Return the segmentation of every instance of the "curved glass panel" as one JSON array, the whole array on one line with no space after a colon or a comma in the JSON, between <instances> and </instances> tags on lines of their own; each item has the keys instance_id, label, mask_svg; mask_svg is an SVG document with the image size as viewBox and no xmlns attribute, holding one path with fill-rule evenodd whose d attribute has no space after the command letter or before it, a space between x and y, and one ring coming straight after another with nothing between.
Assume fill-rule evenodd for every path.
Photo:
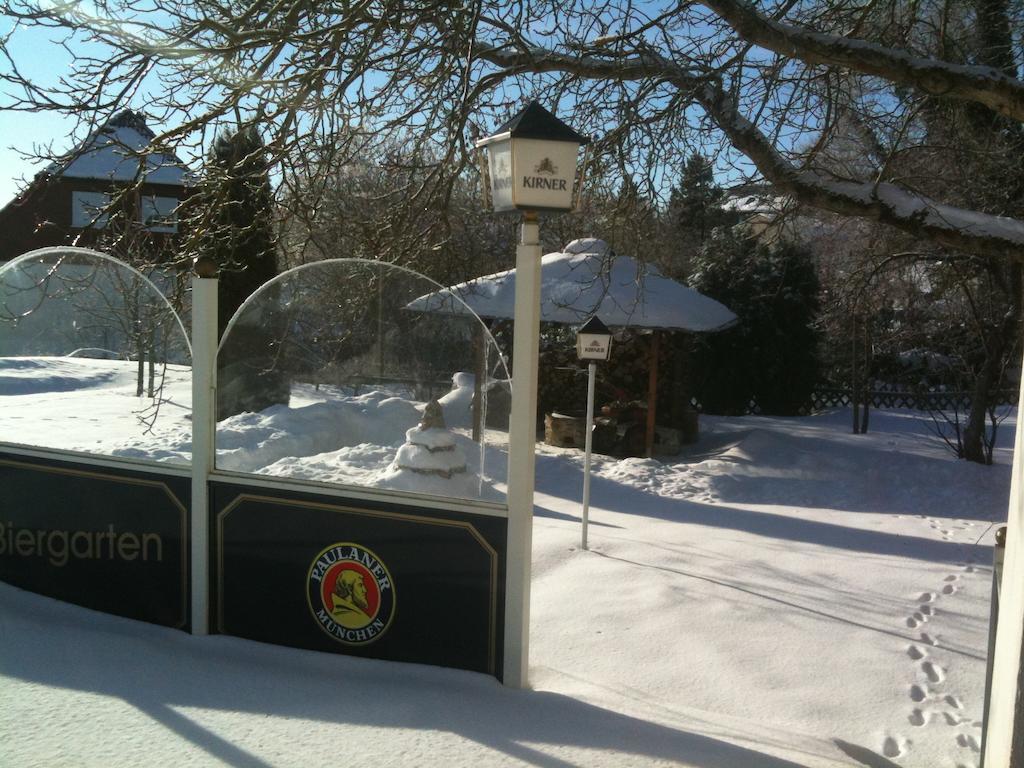
<instances>
[{"instance_id":1,"label":"curved glass panel","mask_svg":"<svg viewBox=\"0 0 1024 768\"><path fill-rule=\"evenodd\" d=\"M157 285L134 269L103 254L85 249L56 247L30 252L0 267L0 442L187 464L190 458L191 356L186 334L178 317ZM174 275L154 275L154 279L171 285Z\"/></svg>"},{"instance_id":2,"label":"curved glass panel","mask_svg":"<svg viewBox=\"0 0 1024 768\"><path fill-rule=\"evenodd\" d=\"M460 301L448 301L426 313L409 307L413 301L442 287L409 270L377 262L358 260L331 260L298 267L268 283L246 301L229 324L218 354L218 423L216 435L217 468L463 499L503 500L507 469L507 432L510 390L503 360L485 324Z\"/></svg>"}]
</instances>

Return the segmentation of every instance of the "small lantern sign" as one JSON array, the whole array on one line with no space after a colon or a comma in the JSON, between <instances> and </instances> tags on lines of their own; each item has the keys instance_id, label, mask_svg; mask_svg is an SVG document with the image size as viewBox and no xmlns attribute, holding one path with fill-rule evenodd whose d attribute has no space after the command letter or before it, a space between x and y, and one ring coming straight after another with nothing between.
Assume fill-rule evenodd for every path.
<instances>
[{"instance_id":1,"label":"small lantern sign","mask_svg":"<svg viewBox=\"0 0 1024 768\"><path fill-rule=\"evenodd\" d=\"M611 332L598 317L594 315L577 331L577 354L580 360L596 360L605 361L609 360L612 336Z\"/></svg>"},{"instance_id":2,"label":"small lantern sign","mask_svg":"<svg viewBox=\"0 0 1024 768\"><path fill-rule=\"evenodd\" d=\"M487 162L481 162L483 175L488 178L491 201L495 212L519 210L542 211L566 211L575 208L576 195L582 186L582 165L578 179L577 169L579 148L588 144L590 139L582 136L534 101L489 136L477 141L476 148L487 150Z\"/></svg>"},{"instance_id":3,"label":"small lantern sign","mask_svg":"<svg viewBox=\"0 0 1024 768\"><path fill-rule=\"evenodd\" d=\"M596 361L605 361L609 359L612 336L611 332L595 314L577 331L577 354L580 360L588 361L588 378L585 452L582 508L581 549L588 549L587 535L589 516L590 482L590 473L595 404L596 382Z\"/></svg>"}]
</instances>

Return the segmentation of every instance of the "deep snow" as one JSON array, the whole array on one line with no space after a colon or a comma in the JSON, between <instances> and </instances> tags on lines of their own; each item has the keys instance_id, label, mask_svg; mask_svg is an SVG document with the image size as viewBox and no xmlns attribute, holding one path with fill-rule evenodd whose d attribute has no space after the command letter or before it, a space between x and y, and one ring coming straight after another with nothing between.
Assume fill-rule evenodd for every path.
<instances>
[{"instance_id":1,"label":"deep snow","mask_svg":"<svg viewBox=\"0 0 1024 768\"><path fill-rule=\"evenodd\" d=\"M6 767L150 765L310 766L346 764L603 766L676 765L721 768L862 765L936 768L977 765L981 730L993 521L1006 519L1013 420L1005 422L994 468L956 462L927 428L927 416L906 411L874 412L869 435L850 435L848 411L797 419L701 417L701 441L684 456L659 460L597 458L594 464L589 552L578 549L582 454L538 445L532 620L531 691L510 691L484 675L278 648L227 637L195 637L78 608L0 585L0 764ZM45 409L39 385L2 399L0 437L54 434L53 413L73 413L71 378L110 382L99 361L76 361L53 370L58 411ZM125 427L125 449L99 439L103 450L182 460L185 417L170 407L164 443ZM355 470L345 469L345 447L324 445L321 433L288 443L331 449L293 463L368 472L372 445L363 445ZM235 422L232 434L242 448L267 441L266 413ZM302 410L324 402L299 391L293 418L279 413L276 428L315 424ZM392 461L394 447L376 445L378 466ZM335 392L336 407L365 409ZM414 419L415 404L390 406Z\"/></svg>"}]
</instances>

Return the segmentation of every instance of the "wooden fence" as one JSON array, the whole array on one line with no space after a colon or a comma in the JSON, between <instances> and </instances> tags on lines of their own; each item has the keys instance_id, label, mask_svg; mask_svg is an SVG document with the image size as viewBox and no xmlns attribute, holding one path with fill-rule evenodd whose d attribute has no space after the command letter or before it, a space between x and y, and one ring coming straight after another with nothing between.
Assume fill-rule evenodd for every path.
<instances>
[{"instance_id":1,"label":"wooden fence","mask_svg":"<svg viewBox=\"0 0 1024 768\"><path fill-rule=\"evenodd\" d=\"M964 391L933 391L929 392L902 390L873 390L867 393L869 405L874 408L906 409L924 411L966 411L971 407L972 393ZM848 407L853 404L852 390L845 388L819 387L813 391L805 404L800 408L800 412L806 414L830 408ZM997 406L1017 405L1019 393L1017 389L1003 389L994 393L993 404ZM751 399L746 414L761 414L761 409L755 398ZM702 404L694 397L690 404L697 410L703 412Z\"/></svg>"}]
</instances>

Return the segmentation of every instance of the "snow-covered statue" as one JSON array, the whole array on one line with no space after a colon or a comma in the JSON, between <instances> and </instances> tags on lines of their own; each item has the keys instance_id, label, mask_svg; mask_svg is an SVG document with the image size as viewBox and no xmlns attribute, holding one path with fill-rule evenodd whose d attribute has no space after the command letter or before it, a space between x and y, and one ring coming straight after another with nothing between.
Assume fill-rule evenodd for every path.
<instances>
[{"instance_id":1,"label":"snow-covered statue","mask_svg":"<svg viewBox=\"0 0 1024 768\"><path fill-rule=\"evenodd\" d=\"M425 406L420 423L406 432L406 441L399 449L393 461L384 474L385 485L397 489L464 497L473 495L472 488L475 479L468 474L466 455L457 444L455 435L447 429L442 408L437 400L432 400Z\"/></svg>"},{"instance_id":2,"label":"snow-covered statue","mask_svg":"<svg viewBox=\"0 0 1024 768\"><path fill-rule=\"evenodd\" d=\"M422 418L418 426L418 430L438 429L447 431L447 427L445 421L443 411L440 404L436 398L427 403L424 409Z\"/></svg>"},{"instance_id":3,"label":"snow-covered statue","mask_svg":"<svg viewBox=\"0 0 1024 768\"><path fill-rule=\"evenodd\" d=\"M474 374L466 372L455 372L452 377L452 389L436 401L441 405L446 423L450 428L469 428L473 425Z\"/></svg>"}]
</instances>

